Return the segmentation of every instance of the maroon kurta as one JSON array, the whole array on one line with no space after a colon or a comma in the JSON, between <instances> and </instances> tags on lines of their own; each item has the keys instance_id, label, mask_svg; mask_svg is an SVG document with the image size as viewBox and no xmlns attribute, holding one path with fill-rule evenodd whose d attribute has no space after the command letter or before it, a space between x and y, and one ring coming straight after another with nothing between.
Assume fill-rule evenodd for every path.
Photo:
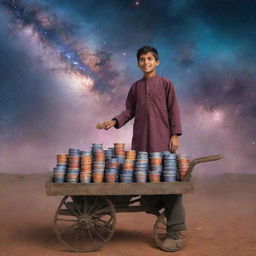
<instances>
[{"instance_id":1,"label":"maroon kurta","mask_svg":"<svg viewBox=\"0 0 256 256\"><path fill-rule=\"evenodd\" d=\"M148 79L143 78L135 82L131 87L128 94L126 102L126 110L114 118L118 121L114 128L120 128L126 124L130 120L135 117L134 127L133 128L132 149L139 151L156 152L169 150L169 145L170 139L173 134L181 135L182 133L180 119L179 109L174 89L173 83L167 79L157 75Z\"/></svg>"}]
</instances>

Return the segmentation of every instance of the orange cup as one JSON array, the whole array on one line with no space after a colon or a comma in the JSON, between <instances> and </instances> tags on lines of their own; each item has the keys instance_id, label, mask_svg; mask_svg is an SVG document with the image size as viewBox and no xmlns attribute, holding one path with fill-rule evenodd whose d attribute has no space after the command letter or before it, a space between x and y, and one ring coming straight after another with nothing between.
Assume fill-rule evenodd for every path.
<instances>
[{"instance_id":1,"label":"orange cup","mask_svg":"<svg viewBox=\"0 0 256 256\"><path fill-rule=\"evenodd\" d=\"M160 182L160 175L153 174L149 174L149 178L150 182Z\"/></svg>"},{"instance_id":2,"label":"orange cup","mask_svg":"<svg viewBox=\"0 0 256 256\"><path fill-rule=\"evenodd\" d=\"M57 162L57 164L67 164L67 160L63 159L62 161L62 159L58 159Z\"/></svg>"},{"instance_id":3,"label":"orange cup","mask_svg":"<svg viewBox=\"0 0 256 256\"><path fill-rule=\"evenodd\" d=\"M95 161L105 161L105 155L104 157L102 156L98 157L100 156L96 156L95 159Z\"/></svg>"},{"instance_id":4,"label":"orange cup","mask_svg":"<svg viewBox=\"0 0 256 256\"><path fill-rule=\"evenodd\" d=\"M92 159L92 156L81 156L81 159Z\"/></svg>"},{"instance_id":5,"label":"orange cup","mask_svg":"<svg viewBox=\"0 0 256 256\"><path fill-rule=\"evenodd\" d=\"M108 163L108 168L117 168L119 165L119 163Z\"/></svg>"},{"instance_id":6,"label":"orange cup","mask_svg":"<svg viewBox=\"0 0 256 256\"><path fill-rule=\"evenodd\" d=\"M152 158L150 161L151 165L160 165L162 163L162 159L160 158Z\"/></svg>"},{"instance_id":7,"label":"orange cup","mask_svg":"<svg viewBox=\"0 0 256 256\"><path fill-rule=\"evenodd\" d=\"M68 180L69 179L76 179L77 178L79 174L69 173L67 175Z\"/></svg>"},{"instance_id":8,"label":"orange cup","mask_svg":"<svg viewBox=\"0 0 256 256\"><path fill-rule=\"evenodd\" d=\"M82 160L79 162L84 163L92 163L92 160Z\"/></svg>"},{"instance_id":9,"label":"orange cup","mask_svg":"<svg viewBox=\"0 0 256 256\"><path fill-rule=\"evenodd\" d=\"M103 176L105 175L101 174L95 173L93 175L93 182L96 183L102 183L103 181Z\"/></svg>"},{"instance_id":10,"label":"orange cup","mask_svg":"<svg viewBox=\"0 0 256 256\"><path fill-rule=\"evenodd\" d=\"M189 168L187 167L185 168L178 168L179 172L180 171L186 172Z\"/></svg>"},{"instance_id":11,"label":"orange cup","mask_svg":"<svg viewBox=\"0 0 256 256\"><path fill-rule=\"evenodd\" d=\"M68 157L68 155L63 154L59 154L55 156L58 158L56 159L67 159Z\"/></svg>"},{"instance_id":12,"label":"orange cup","mask_svg":"<svg viewBox=\"0 0 256 256\"><path fill-rule=\"evenodd\" d=\"M106 182L109 183L115 183L116 181L116 175L114 174L106 174L105 178L106 176Z\"/></svg>"},{"instance_id":13,"label":"orange cup","mask_svg":"<svg viewBox=\"0 0 256 256\"><path fill-rule=\"evenodd\" d=\"M87 172L92 171L92 168L81 168L81 171Z\"/></svg>"},{"instance_id":14,"label":"orange cup","mask_svg":"<svg viewBox=\"0 0 256 256\"><path fill-rule=\"evenodd\" d=\"M178 163L189 163L191 161L187 159L180 159L179 158Z\"/></svg>"},{"instance_id":15,"label":"orange cup","mask_svg":"<svg viewBox=\"0 0 256 256\"><path fill-rule=\"evenodd\" d=\"M82 169L80 173L81 174L91 174L92 172L92 170L84 170Z\"/></svg>"}]
</instances>

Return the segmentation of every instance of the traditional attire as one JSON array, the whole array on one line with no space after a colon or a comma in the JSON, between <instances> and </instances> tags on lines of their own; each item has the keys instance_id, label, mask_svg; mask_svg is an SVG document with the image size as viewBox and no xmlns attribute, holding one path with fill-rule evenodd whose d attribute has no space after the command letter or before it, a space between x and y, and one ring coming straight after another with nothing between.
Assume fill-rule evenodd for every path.
<instances>
[{"instance_id":1,"label":"traditional attire","mask_svg":"<svg viewBox=\"0 0 256 256\"><path fill-rule=\"evenodd\" d=\"M123 126L135 116L135 120L133 128L132 149L138 151L155 152L168 151L171 136L175 134L178 135L182 135L179 109L174 89L173 83L167 79L156 75L150 79L143 78L135 82L131 87L128 94L126 102L126 109L120 114L112 118L117 121L114 127L118 129ZM182 195L166 195L164 196L141 196L141 204L150 204L150 206L156 209L164 206L167 219L167 232L173 232L186 229L185 222L185 215L182 200Z\"/></svg>"},{"instance_id":2,"label":"traditional attire","mask_svg":"<svg viewBox=\"0 0 256 256\"><path fill-rule=\"evenodd\" d=\"M126 102L126 109L119 115L114 117L117 121L115 128L120 128L126 124L130 120L135 117L134 127L133 128L132 149L139 151L155 152L166 151L169 149L169 143L172 134L182 135L179 110L173 84L170 80L155 75L154 77L147 79L143 78L135 82L130 88Z\"/></svg>"}]
</instances>

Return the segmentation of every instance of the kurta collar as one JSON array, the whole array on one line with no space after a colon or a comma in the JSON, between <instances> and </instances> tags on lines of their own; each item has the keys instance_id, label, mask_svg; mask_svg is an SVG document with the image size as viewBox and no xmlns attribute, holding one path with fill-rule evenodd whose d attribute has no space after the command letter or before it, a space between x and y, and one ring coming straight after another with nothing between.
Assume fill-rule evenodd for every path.
<instances>
[{"instance_id":1,"label":"kurta collar","mask_svg":"<svg viewBox=\"0 0 256 256\"><path fill-rule=\"evenodd\" d=\"M152 77L147 79L145 77L141 78L146 81L147 81L151 80L149 81L156 79L158 77L157 73L156 75Z\"/></svg>"}]
</instances>

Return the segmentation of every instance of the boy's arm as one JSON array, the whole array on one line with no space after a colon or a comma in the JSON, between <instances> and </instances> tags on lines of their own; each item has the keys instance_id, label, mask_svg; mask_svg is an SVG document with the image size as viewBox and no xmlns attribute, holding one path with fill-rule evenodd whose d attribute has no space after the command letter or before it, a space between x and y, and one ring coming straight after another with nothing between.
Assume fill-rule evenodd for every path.
<instances>
[{"instance_id":1,"label":"boy's arm","mask_svg":"<svg viewBox=\"0 0 256 256\"><path fill-rule=\"evenodd\" d=\"M174 135L178 135L178 136L182 135L182 131L180 117L180 113L177 99L172 81L168 83L167 94L167 105L168 115L170 126L171 132L171 136Z\"/></svg>"},{"instance_id":2,"label":"boy's arm","mask_svg":"<svg viewBox=\"0 0 256 256\"><path fill-rule=\"evenodd\" d=\"M132 85L131 87L128 94L126 101L126 109L120 114L114 117L112 120L116 120L116 124L113 126L118 129L125 125L125 124L135 116L135 108L136 102L133 90L134 89Z\"/></svg>"}]
</instances>

